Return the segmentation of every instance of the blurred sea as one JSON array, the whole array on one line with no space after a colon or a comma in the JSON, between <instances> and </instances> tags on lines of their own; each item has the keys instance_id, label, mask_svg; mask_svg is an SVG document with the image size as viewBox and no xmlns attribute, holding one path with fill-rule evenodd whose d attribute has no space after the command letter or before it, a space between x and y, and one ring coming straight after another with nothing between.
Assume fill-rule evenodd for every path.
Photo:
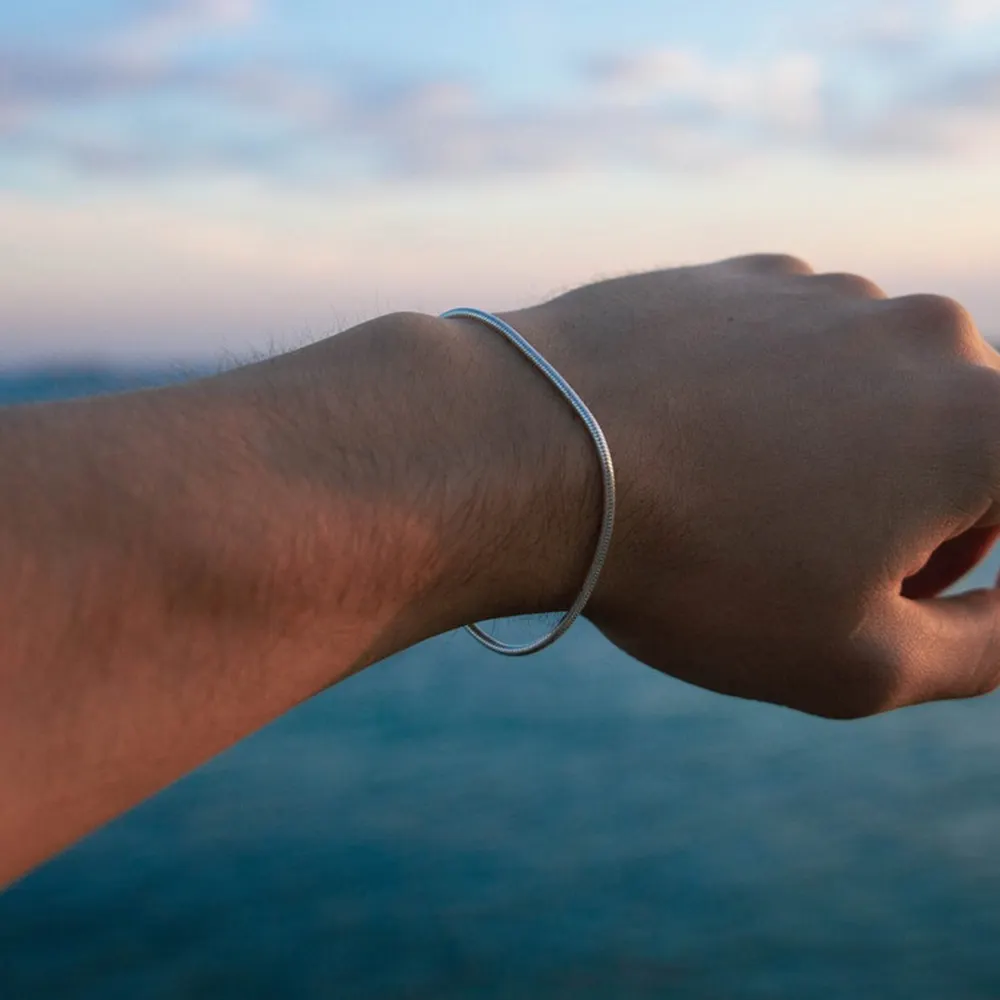
<instances>
[{"instance_id":1,"label":"blurred sea","mask_svg":"<svg viewBox=\"0 0 1000 1000\"><path fill-rule=\"evenodd\" d=\"M0 895L0 995L3 999L174 1000L178 998L397 998L409 1000L676 998L686 1000L954 1000L1000 998L1000 698L917 709L864 723L829 723L702 693L638 666L582 625L551 651L519 663L492 658L460 634L442 637L356 676L237 747ZM64 372L0 377L0 401L46 398L155 381L155 376Z\"/></svg>"}]
</instances>

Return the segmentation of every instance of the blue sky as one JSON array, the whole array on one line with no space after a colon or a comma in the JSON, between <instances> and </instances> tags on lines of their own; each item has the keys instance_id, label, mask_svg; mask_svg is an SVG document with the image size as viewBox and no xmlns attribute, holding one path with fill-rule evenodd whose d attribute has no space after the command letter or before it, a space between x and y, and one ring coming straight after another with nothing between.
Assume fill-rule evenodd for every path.
<instances>
[{"instance_id":1,"label":"blue sky","mask_svg":"<svg viewBox=\"0 0 1000 1000\"><path fill-rule=\"evenodd\" d=\"M441 309L461 301L497 307L519 304L600 275L762 249L791 250L812 257L818 266L866 271L894 291L928 287L962 296L992 333L1000 321L1000 0L879 0L824 3L617 0L614 4L506 0L340 3L311 0L88 0L88 4L40 1L0 7L0 359L71 354L188 356L292 342L390 308Z\"/></svg>"}]
</instances>

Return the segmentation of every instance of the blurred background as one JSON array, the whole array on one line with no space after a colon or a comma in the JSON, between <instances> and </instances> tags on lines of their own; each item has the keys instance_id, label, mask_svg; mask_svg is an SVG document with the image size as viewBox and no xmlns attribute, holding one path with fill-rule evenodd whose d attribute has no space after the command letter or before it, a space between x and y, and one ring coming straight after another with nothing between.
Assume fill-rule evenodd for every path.
<instances>
[{"instance_id":1,"label":"blurred background","mask_svg":"<svg viewBox=\"0 0 1000 1000\"><path fill-rule=\"evenodd\" d=\"M1000 0L841 0L835 2L618 0L614 3L282 0L43 0L0 6L0 402L130 388L309 339L391 309L512 308L597 277L760 250L794 251L820 269L860 271L895 293L938 290L961 298L990 337L1000 333ZM491 658L459 634L438 639L354 678L226 754L0 896L0 997L48 997L753 998L927 1000L1000 997L1000 699L925 708L870 722L836 725L697 692L628 661L584 625L544 656L513 664ZM990 582L996 558L972 582Z\"/></svg>"},{"instance_id":2,"label":"blurred background","mask_svg":"<svg viewBox=\"0 0 1000 1000\"><path fill-rule=\"evenodd\" d=\"M297 341L390 309L440 310L464 302L509 308L600 275L768 249L793 250L821 268L861 271L895 291L936 289L958 295L995 332L1000 305L996 271L1000 234L1000 3L996 0L842 0L836 2L619 0L585 5L565 0L450 0L341 2L330 0L39 0L0 6L0 358L191 357Z\"/></svg>"}]
</instances>

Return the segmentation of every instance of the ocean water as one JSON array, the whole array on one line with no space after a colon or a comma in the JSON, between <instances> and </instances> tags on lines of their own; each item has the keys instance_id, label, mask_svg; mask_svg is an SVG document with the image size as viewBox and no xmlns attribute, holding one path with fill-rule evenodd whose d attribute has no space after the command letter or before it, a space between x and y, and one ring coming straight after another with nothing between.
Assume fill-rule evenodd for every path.
<instances>
[{"instance_id":1,"label":"ocean water","mask_svg":"<svg viewBox=\"0 0 1000 1000\"><path fill-rule=\"evenodd\" d=\"M706 1000L957 1000L1000 997L1000 697L917 709L861 723L832 723L710 695L656 674L621 655L584 624L548 653L516 663L489 656L459 633L439 638L351 679L255 735L0 895L0 997L147 1000L188 998L397 998L409 1000L675 998ZM0 379L4 399L89 391L113 384L96 375L82 385L61 372L60 381Z\"/></svg>"}]
</instances>

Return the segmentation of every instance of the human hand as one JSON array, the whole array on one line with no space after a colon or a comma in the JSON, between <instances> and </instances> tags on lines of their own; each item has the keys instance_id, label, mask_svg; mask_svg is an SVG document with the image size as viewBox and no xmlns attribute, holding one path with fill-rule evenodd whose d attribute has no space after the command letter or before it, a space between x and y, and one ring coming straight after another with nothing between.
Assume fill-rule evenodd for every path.
<instances>
[{"instance_id":1,"label":"human hand","mask_svg":"<svg viewBox=\"0 0 1000 1000\"><path fill-rule=\"evenodd\" d=\"M0 569L0 884L16 876L314 693L391 654L472 619L568 607L592 559L599 520L601 482L591 442L572 410L508 343L479 323L397 313L290 354L186 385L84 401L7 409L0 424L2 531ZM619 476L619 516L608 562L587 614L614 643L651 666L707 688L833 717L857 717L929 700L984 694L1000 680L1000 589L941 599L940 592L985 554L1000 529L1000 359L957 303L929 296L886 300L872 284L851 276L815 276L792 257L755 257L598 283L507 317L570 380L605 429Z\"/></svg>"},{"instance_id":2,"label":"human hand","mask_svg":"<svg viewBox=\"0 0 1000 1000\"><path fill-rule=\"evenodd\" d=\"M612 446L619 482L619 516L612 551L587 615L618 647L659 670L716 691L781 704L828 717L860 717L914 703L983 694L1000 683L1000 590L943 598L937 595L987 554L1000 526L1000 356L981 338L967 312L950 300L929 295L888 300L874 284L852 275L814 275L803 262L783 256L759 256L623 278L582 288L538 307L504 315L564 373L600 421ZM560 537L580 545L596 530L596 506L590 503ZM573 571L579 576L592 551L582 551Z\"/></svg>"}]
</instances>

